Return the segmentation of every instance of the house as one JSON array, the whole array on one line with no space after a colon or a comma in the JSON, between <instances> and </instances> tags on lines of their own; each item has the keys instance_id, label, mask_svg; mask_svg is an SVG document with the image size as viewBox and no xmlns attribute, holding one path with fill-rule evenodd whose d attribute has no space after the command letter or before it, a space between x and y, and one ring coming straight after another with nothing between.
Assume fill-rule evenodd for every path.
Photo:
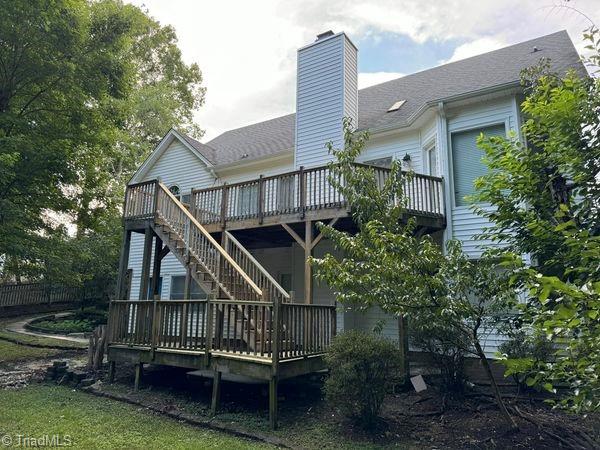
<instances>
[{"instance_id":1,"label":"house","mask_svg":"<svg viewBox=\"0 0 600 450\"><path fill-rule=\"evenodd\" d=\"M407 214L416 218L421 233L431 234L440 244L451 238L459 239L470 257L479 258L482 245L492 245L473 238L486 226L485 219L474 215L464 197L473 191L473 180L486 171L475 143L478 134L499 135L519 131L522 121L520 71L548 57L554 70L563 73L569 69L585 71L567 33L563 31L363 89L357 90L357 48L346 34L328 31L298 50L296 113L225 132L205 144L171 129L129 182L124 209L125 234L118 290L120 300L111 303L109 358L113 374L116 361L136 362L136 385L144 362L214 370L213 405L216 409L221 373L249 375L270 381L272 424L276 424L277 380L321 369L323 365L321 356L337 330L353 328L368 330L384 318L384 335L398 339L398 322L375 309L361 314L336 308L334 298L327 286L314 283L307 257L335 251L318 234L314 224L319 220L334 223L336 227L351 230L350 205L329 185L327 164L332 158L324 144L343 145L342 119L350 117L359 130L368 130L372 136L359 162L375 166L382 177L392 159L399 159L416 174L406 187L410 197ZM493 353L501 336L491 335L486 349Z\"/></svg>"}]
</instances>

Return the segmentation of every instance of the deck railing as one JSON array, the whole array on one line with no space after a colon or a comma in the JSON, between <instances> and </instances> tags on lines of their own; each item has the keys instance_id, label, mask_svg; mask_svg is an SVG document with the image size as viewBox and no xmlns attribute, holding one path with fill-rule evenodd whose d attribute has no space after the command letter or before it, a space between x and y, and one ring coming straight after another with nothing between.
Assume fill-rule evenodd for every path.
<instances>
[{"instance_id":1,"label":"deck railing","mask_svg":"<svg viewBox=\"0 0 600 450\"><path fill-rule=\"evenodd\" d=\"M231 257L242 269L263 291L263 296L271 300L277 299L283 302L287 302L291 301L291 296L252 255L231 233L224 231L222 243L223 247Z\"/></svg>"},{"instance_id":2,"label":"deck railing","mask_svg":"<svg viewBox=\"0 0 600 450\"><path fill-rule=\"evenodd\" d=\"M109 333L109 345L125 345L155 351L183 351L216 354L223 356L243 356L269 360L275 362L295 358L321 354L327 350L336 333L336 309L334 305L313 305L294 303L283 303L279 300L270 302L237 301L218 299L210 300L145 300L135 301L115 300L111 302L108 321Z\"/></svg>"},{"instance_id":3,"label":"deck railing","mask_svg":"<svg viewBox=\"0 0 600 450\"><path fill-rule=\"evenodd\" d=\"M193 190L191 198L191 210L201 223L206 224L220 223L224 226L228 222L255 219L261 224L265 217L298 213L303 214L310 211L332 208L344 208L350 206L342 194L330 182L330 178L333 174L328 166L307 169L301 168L299 170L238 183L228 184L212 188ZM407 200L406 208L408 213L433 217L444 217L443 178L420 174L409 174L404 179L404 189ZM375 172L375 176L379 183L383 183L391 171L386 168L371 166ZM340 177L337 183L344 183Z\"/></svg>"}]
</instances>

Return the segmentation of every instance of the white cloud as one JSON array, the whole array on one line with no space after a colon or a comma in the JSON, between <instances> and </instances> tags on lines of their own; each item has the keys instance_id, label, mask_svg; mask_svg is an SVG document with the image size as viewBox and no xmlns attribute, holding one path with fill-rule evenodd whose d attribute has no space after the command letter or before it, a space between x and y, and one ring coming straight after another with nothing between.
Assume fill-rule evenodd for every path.
<instances>
[{"instance_id":1,"label":"white cloud","mask_svg":"<svg viewBox=\"0 0 600 450\"><path fill-rule=\"evenodd\" d=\"M205 141L226 130L291 112L295 109L295 85L296 49L313 40L318 33L327 30L346 31L355 42L368 34L390 33L403 34L418 43L456 39L468 42L456 48L452 60L489 50L493 47L514 43L566 28L576 42L587 23L582 17L571 11L555 7L562 0L548 0L548 7L532 1L506 0L500 3L496 0L449 0L442 2L424 2L420 0L362 0L358 3L350 0L305 0L298 2L279 0L248 1L244 0L128 0L138 6L145 5L151 14L162 23L174 25L185 61L198 63L204 75L204 84L207 88L206 103L195 116L199 125L206 130ZM569 4L589 14L599 23L597 0L572 0ZM361 86L388 79L385 71L361 75ZM390 73L390 78L401 75Z\"/></svg>"},{"instance_id":2,"label":"white cloud","mask_svg":"<svg viewBox=\"0 0 600 450\"><path fill-rule=\"evenodd\" d=\"M358 74L358 88L360 89L364 88L378 84L404 76L404 74L399 72L366 72Z\"/></svg>"},{"instance_id":3,"label":"white cloud","mask_svg":"<svg viewBox=\"0 0 600 450\"><path fill-rule=\"evenodd\" d=\"M463 59L498 49L508 45L505 41L499 39L488 37L484 37L461 45L456 48L453 54L446 62L451 62Z\"/></svg>"}]
</instances>

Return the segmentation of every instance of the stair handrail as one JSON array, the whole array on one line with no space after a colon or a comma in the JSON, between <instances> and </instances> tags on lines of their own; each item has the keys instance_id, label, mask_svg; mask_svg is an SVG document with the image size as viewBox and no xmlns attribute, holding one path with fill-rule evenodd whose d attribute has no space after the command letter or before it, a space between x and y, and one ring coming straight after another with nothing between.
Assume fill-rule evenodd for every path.
<instances>
[{"instance_id":1,"label":"stair handrail","mask_svg":"<svg viewBox=\"0 0 600 450\"><path fill-rule=\"evenodd\" d=\"M261 273L267 280L281 295L285 299L289 301L291 298L290 294L276 281L273 277L258 261L231 233L225 230L224 231L227 240L231 241L250 261Z\"/></svg>"},{"instance_id":2,"label":"stair handrail","mask_svg":"<svg viewBox=\"0 0 600 450\"><path fill-rule=\"evenodd\" d=\"M190 221L190 224L195 226L220 254L238 273L259 297L263 297L263 292L261 288L256 285L256 284L237 263L210 234L189 211L187 208L183 207L172 192L159 180L157 180L157 184L164 194L169 198L177 205ZM154 208L158 209L157 203Z\"/></svg>"}]
</instances>

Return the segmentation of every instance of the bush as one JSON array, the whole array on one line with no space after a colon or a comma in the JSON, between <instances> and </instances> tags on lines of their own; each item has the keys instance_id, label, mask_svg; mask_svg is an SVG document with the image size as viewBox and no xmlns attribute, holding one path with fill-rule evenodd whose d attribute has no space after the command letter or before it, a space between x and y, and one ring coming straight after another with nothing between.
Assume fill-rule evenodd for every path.
<instances>
[{"instance_id":1,"label":"bush","mask_svg":"<svg viewBox=\"0 0 600 450\"><path fill-rule=\"evenodd\" d=\"M325 392L328 403L342 412L345 416L355 420L366 428L372 427L375 423L385 396L392 389L394 384L400 377L401 361L397 347L390 341L375 335L354 330L347 331L336 337L326 356L326 361L330 370L330 375L325 384Z\"/></svg>"},{"instance_id":2,"label":"bush","mask_svg":"<svg viewBox=\"0 0 600 450\"><path fill-rule=\"evenodd\" d=\"M107 324L107 312L93 308L87 308L83 310L75 312L66 316L59 317L53 316L32 322L29 328L42 332L62 334L74 333L91 332L99 325Z\"/></svg>"},{"instance_id":3,"label":"bush","mask_svg":"<svg viewBox=\"0 0 600 450\"><path fill-rule=\"evenodd\" d=\"M505 331L509 339L501 344L498 349L502 357L501 361L507 369L504 375L511 375L520 389L528 390L529 386L524 382L534 373L526 368L533 366L530 361L541 362L550 362L553 351L552 344L547 340L543 336L529 333L522 329L513 329Z\"/></svg>"},{"instance_id":4,"label":"bush","mask_svg":"<svg viewBox=\"0 0 600 450\"><path fill-rule=\"evenodd\" d=\"M441 381L441 388L445 391L450 393L459 394L463 392L466 380L464 372L464 361L465 349L469 348L469 344L463 333L451 326L440 326L434 322L426 323L411 322L409 327L410 339L413 346L428 354L435 367L439 370Z\"/></svg>"}]
</instances>

